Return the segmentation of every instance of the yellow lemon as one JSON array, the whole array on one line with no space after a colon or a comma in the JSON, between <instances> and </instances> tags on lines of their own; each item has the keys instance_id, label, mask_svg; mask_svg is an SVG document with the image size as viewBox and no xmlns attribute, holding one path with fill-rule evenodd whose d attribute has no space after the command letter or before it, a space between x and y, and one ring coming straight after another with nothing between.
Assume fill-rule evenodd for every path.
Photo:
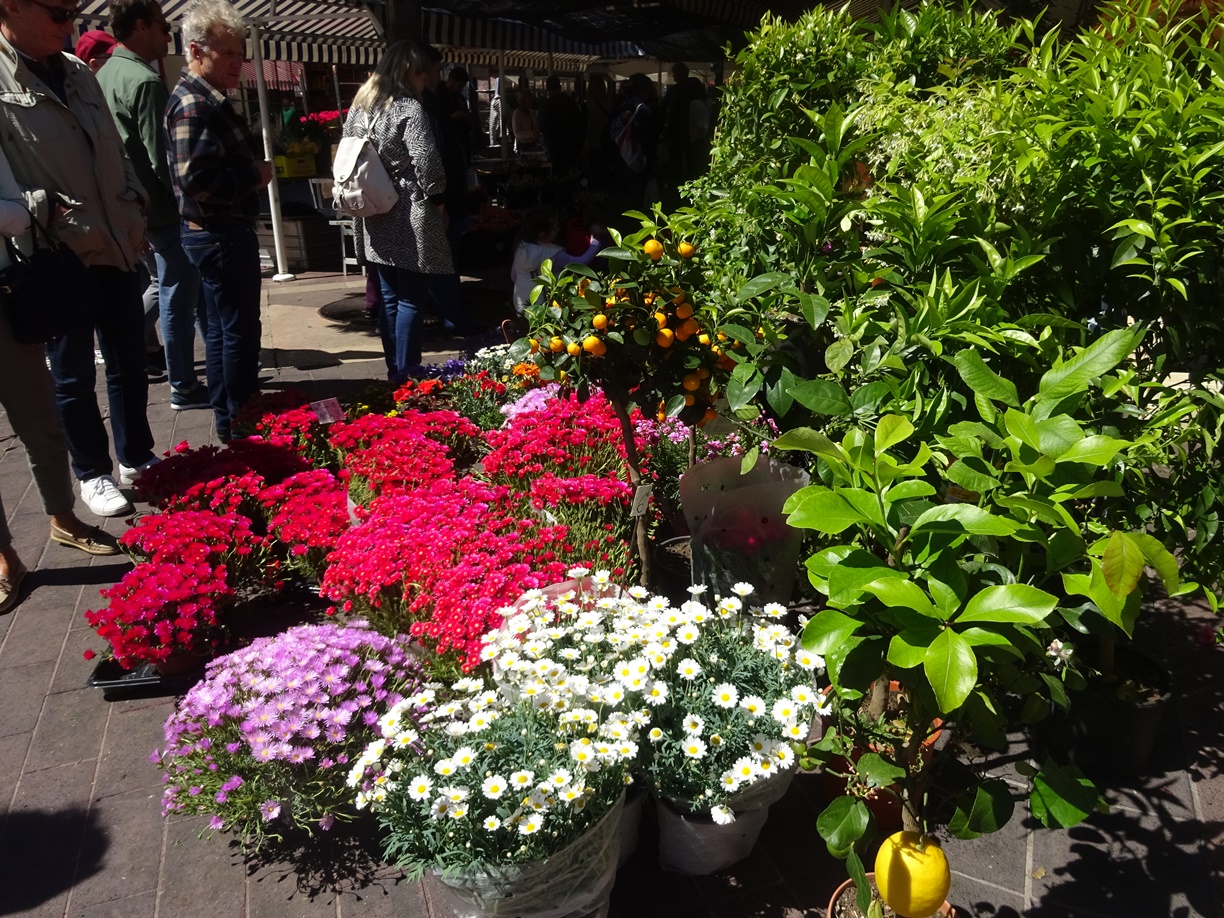
<instances>
[{"instance_id":1,"label":"yellow lemon","mask_svg":"<svg viewBox=\"0 0 1224 918\"><path fill-rule=\"evenodd\" d=\"M590 335L585 338L582 345L583 349L595 357L600 357L604 355L607 349L605 343L598 337L594 335Z\"/></svg>"},{"instance_id":2,"label":"yellow lemon","mask_svg":"<svg viewBox=\"0 0 1224 918\"><path fill-rule=\"evenodd\" d=\"M653 260L657 261L664 255L664 247L658 240L652 239L644 243L643 248L644 252Z\"/></svg>"},{"instance_id":3,"label":"yellow lemon","mask_svg":"<svg viewBox=\"0 0 1224 918\"><path fill-rule=\"evenodd\" d=\"M945 902L951 883L951 874L947 859L941 848L931 839L914 832L897 832L884 841L875 860L875 878L882 900L901 918L928 918Z\"/></svg>"},{"instance_id":4,"label":"yellow lemon","mask_svg":"<svg viewBox=\"0 0 1224 918\"><path fill-rule=\"evenodd\" d=\"M570 342L567 346L566 350L570 356L576 357L580 355L582 351L581 345L576 342Z\"/></svg>"},{"instance_id":5,"label":"yellow lemon","mask_svg":"<svg viewBox=\"0 0 1224 918\"><path fill-rule=\"evenodd\" d=\"M592 324L594 328L601 330L606 329L608 322L608 317L604 314L600 313L595 315L592 319Z\"/></svg>"},{"instance_id":6,"label":"yellow lemon","mask_svg":"<svg viewBox=\"0 0 1224 918\"><path fill-rule=\"evenodd\" d=\"M661 328L656 335L656 343L659 347L666 348L671 347L675 339L675 334L671 329Z\"/></svg>"},{"instance_id":7,"label":"yellow lemon","mask_svg":"<svg viewBox=\"0 0 1224 918\"><path fill-rule=\"evenodd\" d=\"M559 337L552 337L549 342L550 352L558 353L565 350L565 343L563 339Z\"/></svg>"},{"instance_id":8,"label":"yellow lemon","mask_svg":"<svg viewBox=\"0 0 1224 918\"><path fill-rule=\"evenodd\" d=\"M688 259L692 257L695 253L695 247L691 244L687 242L681 242L676 249L681 258Z\"/></svg>"}]
</instances>

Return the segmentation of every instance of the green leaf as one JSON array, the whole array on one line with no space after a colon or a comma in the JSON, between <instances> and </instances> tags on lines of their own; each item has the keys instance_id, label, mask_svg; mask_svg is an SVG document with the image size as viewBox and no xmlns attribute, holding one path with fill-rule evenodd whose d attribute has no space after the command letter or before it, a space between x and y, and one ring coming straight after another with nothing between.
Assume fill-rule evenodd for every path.
<instances>
[{"instance_id":1,"label":"green leaf","mask_svg":"<svg viewBox=\"0 0 1224 918\"><path fill-rule=\"evenodd\" d=\"M886 415L879 420L875 434L875 455L879 456L891 447L906 440L914 431L912 423L903 416L895 415Z\"/></svg>"},{"instance_id":2,"label":"green leaf","mask_svg":"<svg viewBox=\"0 0 1224 918\"><path fill-rule=\"evenodd\" d=\"M1131 533L1130 537L1139 545L1147 560L1160 577L1167 592L1172 595L1177 593L1180 588L1180 572L1177 560L1159 540L1152 536L1145 533Z\"/></svg>"},{"instance_id":3,"label":"green leaf","mask_svg":"<svg viewBox=\"0 0 1224 918\"><path fill-rule=\"evenodd\" d=\"M1145 333L1143 326L1134 326L1124 329L1116 329L1104 334L1088 347L1079 351L1075 356L1046 372L1039 382L1038 405L1052 405L1071 395L1084 391L1090 381L1114 369L1132 353Z\"/></svg>"},{"instance_id":4,"label":"green leaf","mask_svg":"<svg viewBox=\"0 0 1224 918\"><path fill-rule=\"evenodd\" d=\"M1059 415L1038 422L1037 426L1040 451L1048 456L1057 459L1062 456L1074 445L1083 441L1085 436L1080 424L1068 415Z\"/></svg>"},{"instance_id":5,"label":"green leaf","mask_svg":"<svg viewBox=\"0 0 1224 918\"><path fill-rule=\"evenodd\" d=\"M836 534L855 524L866 522L866 517L836 492L816 486L809 486L797 494L795 500L790 503L792 509L787 519L788 524L794 527L812 529L829 534Z\"/></svg>"},{"instance_id":6,"label":"green leaf","mask_svg":"<svg viewBox=\"0 0 1224 918\"><path fill-rule=\"evenodd\" d=\"M787 391L791 387L797 383L796 377L789 369L784 367L781 372L778 382L766 388L766 401L779 417L785 416L790 410L794 400Z\"/></svg>"},{"instance_id":7,"label":"green leaf","mask_svg":"<svg viewBox=\"0 0 1224 918\"><path fill-rule=\"evenodd\" d=\"M1126 533L1115 531L1109 538L1106 548L1101 560L1101 568L1107 588L1119 599L1123 599L1135 590L1146 565L1146 557L1140 545Z\"/></svg>"},{"instance_id":8,"label":"green leaf","mask_svg":"<svg viewBox=\"0 0 1224 918\"><path fill-rule=\"evenodd\" d=\"M825 363L830 373L840 374L853 357L854 351L853 343L849 339L841 338L832 343L825 351Z\"/></svg>"},{"instance_id":9,"label":"green leaf","mask_svg":"<svg viewBox=\"0 0 1224 918\"><path fill-rule=\"evenodd\" d=\"M792 283L791 275L781 272L770 272L756 276L739 288L735 295L735 299L738 303L742 304L782 285Z\"/></svg>"},{"instance_id":10,"label":"green leaf","mask_svg":"<svg viewBox=\"0 0 1224 918\"><path fill-rule=\"evenodd\" d=\"M1010 381L1000 376L990 369L978 352L973 349L966 349L958 352L952 360L962 379L975 394L1015 407L1020 406L1016 386Z\"/></svg>"},{"instance_id":11,"label":"green leaf","mask_svg":"<svg viewBox=\"0 0 1224 918\"><path fill-rule=\"evenodd\" d=\"M932 603L923 589L912 581L895 577L889 577L866 585L863 590L874 595L887 606L911 609L926 617L942 620L942 616Z\"/></svg>"},{"instance_id":12,"label":"green leaf","mask_svg":"<svg viewBox=\"0 0 1224 918\"><path fill-rule=\"evenodd\" d=\"M1075 766L1061 767L1051 760L1046 759L1037 775L1033 777L1030 807L1033 816L1046 828L1069 828L1085 820L1097 807L1099 796L1092 782Z\"/></svg>"},{"instance_id":13,"label":"green leaf","mask_svg":"<svg viewBox=\"0 0 1224 918\"><path fill-rule=\"evenodd\" d=\"M760 456L760 450L759 446L754 446L746 452L742 458L740 472L741 475L747 475L755 466Z\"/></svg>"},{"instance_id":14,"label":"green leaf","mask_svg":"<svg viewBox=\"0 0 1224 918\"><path fill-rule=\"evenodd\" d=\"M847 458L840 448L825 435L810 428L803 427L790 430L771 442L771 449L778 449L810 452L836 459L843 463L847 462Z\"/></svg>"},{"instance_id":15,"label":"green leaf","mask_svg":"<svg viewBox=\"0 0 1224 918\"><path fill-rule=\"evenodd\" d=\"M967 456L952 464L943 472L947 478L956 484L972 492L983 493L999 486L996 469L984 460L975 456Z\"/></svg>"},{"instance_id":16,"label":"green leaf","mask_svg":"<svg viewBox=\"0 0 1224 918\"><path fill-rule=\"evenodd\" d=\"M935 507L923 513L914 524L911 534L920 530L962 532L975 535L1005 536L1013 534L1017 528L1016 524L1005 518L994 515L983 509L967 505L944 505Z\"/></svg>"},{"instance_id":17,"label":"green leaf","mask_svg":"<svg viewBox=\"0 0 1224 918\"><path fill-rule=\"evenodd\" d=\"M867 585L883 578L901 578L905 576L901 571L886 566L879 558L863 550L856 550L842 560L832 571L829 576L829 600L835 605L846 606L856 601Z\"/></svg>"},{"instance_id":18,"label":"green leaf","mask_svg":"<svg viewBox=\"0 0 1224 918\"><path fill-rule=\"evenodd\" d=\"M936 489L927 482L915 479L898 482L887 490L885 494L886 501L891 502L900 501L929 496L936 494Z\"/></svg>"},{"instance_id":19,"label":"green leaf","mask_svg":"<svg viewBox=\"0 0 1224 918\"><path fill-rule=\"evenodd\" d=\"M971 598L963 611L954 618L957 624L972 622L1034 624L1044 620L1057 605L1057 597L1028 584L1007 584L987 587Z\"/></svg>"},{"instance_id":20,"label":"green leaf","mask_svg":"<svg viewBox=\"0 0 1224 918\"><path fill-rule=\"evenodd\" d=\"M762 387L763 379L759 374L755 374L746 382L733 377L727 382L726 395L731 411L738 411L751 403Z\"/></svg>"},{"instance_id":21,"label":"green leaf","mask_svg":"<svg viewBox=\"0 0 1224 918\"><path fill-rule=\"evenodd\" d=\"M924 659L924 670L935 694L940 711L945 714L955 711L965 700L977 684L978 672L976 657L971 646L953 630L945 629L930 645Z\"/></svg>"},{"instance_id":22,"label":"green leaf","mask_svg":"<svg viewBox=\"0 0 1224 918\"><path fill-rule=\"evenodd\" d=\"M813 413L830 416L845 416L851 414L852 408L844 389L837 383L831 380L815 379L802 382L786 391L798 402Z\"/></svg>"},{"instance_id":23,"label":"green leaf","mask_svg":"<svg viewBox=\"0 0 1224 918\"><path fill-rule=\"evenodd\" d=\"M833 570L849 555L855 550L849 545L838 545L823 550L809 557L805 563L815 586L820 581L827 581Z\"/></svg>"},{"instance_id":24,"label":"green leaf","mask_svg":"<svg viewBox=\"0 0 1224 918\"><path fill-rule=\"evenodd\" d=\"M875 788L884 788L889 787L905 777L906 773L904 769L888 762L880 755L871 751L862 756L856 764L856 770L866 781L869 786Z\"/></svg>"},{"instance_id":25,"label":"green leaf","mask_svg":"<svg viewBox=\"0 0 1224 918\"><path fill-rule=\"evenodd\" d=\"M799 295L800 311L804 318L812 328L818 328L824 323L830 309L830 305L827 299L818 295L804 293Z\"/></svg>"},{"instance_id":26,"label":"green leaf","mask_svg":"<svg viewBox=\"0 0 1224 918\"><path fill-rule=\"evenodd\" d=\"M804 648L814 653L824 655L841 645L843 641L859 630L864 623L851 618L838 610L826 609L814 616L804 628L801 641Z\"/></svg>"},{"instance_id":27,"label":"green leaf","mask_svg":"<svg viewBox=\"0 0 1224 918\"><path fill-rule=\"evenodd\" d=\"M1091 435L1075 443L1061 455L1056 457L1058 463L1078 462L1100 467L1108 464L1119 451L1127 446L1127 442L1105 436Z\"/></svg>"},{"instance_id":28,"label":"green leaf","mask_svg":"<svg viewBox=\"0 0 1224 918\"><path fill-rule=\"evenodd\" d=\"M865 835L869 822L869 812L865 804L860 800L843 794L835 798L817 818L817 831L835 856L844 856Z\"/></svg>"},{"instance_id":29,"label":"green leaf","mask_svg":"<svg viewBox=\"0 0 1224 918\"><path fill-rule=\"evenodd\" d=\"M957 838L968 840L997 831L1009 822L1013 815L1015 804L1009 785L1001 779L990 779L975 788L963 792L956 797L956 810L948 825L949 832Z\"/></svg>"},{"instance_id":30,"label":"green leaf","mask_svg":"<svg viewBox=\"0 0 1224 918\"><path fill-rule=\"evenodd\" d=\"M922 665L930 645L942 631L934 626L928 629L905 629L892 636L887 654L888 662L901 669L911 669Z\"/></svg>"}]
</instances>

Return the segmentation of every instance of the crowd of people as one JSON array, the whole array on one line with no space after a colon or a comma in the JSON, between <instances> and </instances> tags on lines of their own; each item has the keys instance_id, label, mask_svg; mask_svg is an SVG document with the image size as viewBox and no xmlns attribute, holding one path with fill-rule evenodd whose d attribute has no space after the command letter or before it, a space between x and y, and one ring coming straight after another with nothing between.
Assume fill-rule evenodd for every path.
<instances>
[{"instance_id":1,"label":"crowd of people","mask_svg":"<svg viewBox=\"0 0 1224 918\"><path fill-rule=\"evenodd\" d=\"M157 460L147 415L149 334L160 319L172 408L212 408L218 440L229 441L235 412L258 388L261 271L255 227L260 191L271 179L273 166L261 157L247 125L225 95L239 84L247 27L228 0L197 0L181 21L187 65L171 93L157 69L170 48L170 28L157 0L113 0L111 33L87 33L78 44L79 57L65 52L80 8L62 0L0 0L0 218L6 238L27 256L42 237L67 250L88 275L89 295L84 303L45 302L40 307L66 317L48 343L16 340L7 316L0 323L0 400L26 453L55 541L95 556L118 553L114 538L75 516L74 476L82 503L97 517L125 515L134 509L121 490ZM26 570L16 552L0 506L0 613L18 603ZM104 365L110 424L110 437L95 392L97 359ZM205 342L206 389L195 372L194 349L197 332ZM0 267L0 298L5 273L14 267L7 249Z\"/></svg>"},{"instance_id":2,"label":"crowd of people","mask_svg":"<svg viewBox=\"0 0 1224 918\"><path fill-rule=\"evenodd\" d=\"M561 78L551 75L546 82L547 97L539 106L533 92L500 80L495 87L489 114L489 144L515 154L545 151L554 176L578 175L590 190L612 194L617 210L639 209L658 199L673 207L678 202L680 186L707 171L715 116L715 101L703 80L691 75L687 65L680 61L671 67L673 82L661 96L654 80L640 72L615 85L608 75L590 74L585 78L581 102L574 94L563 90Z\"/></svg>"}]
</instances>

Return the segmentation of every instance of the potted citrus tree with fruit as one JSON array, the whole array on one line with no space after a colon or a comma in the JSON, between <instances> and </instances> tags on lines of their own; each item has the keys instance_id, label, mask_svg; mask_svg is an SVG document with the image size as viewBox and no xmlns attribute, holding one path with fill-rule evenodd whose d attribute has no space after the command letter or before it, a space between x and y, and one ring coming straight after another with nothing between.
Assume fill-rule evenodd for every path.
<instances>
[{"instance_id":1,"label":"potted citrus tree with fruit","mask_svg":"<svg viewBox=\"0 0 1224 918\"><path fill-rule=\"evenodd\" d=\"M643 510L648 497L633 429L632 410L663 420L676 417L688 425L702 424L716 416L715 403L729 388L735 392L737 367L746 367L775 339L766 320L765 295L774 291L783 279L776 275L747 284L732 297L708 293L690 215L633 214L642 221L642 230L624 238L614 235L617 244L601 253L611 268L603 273L575 264L554 275L548 261L541 267L540 284L527 311L530 331L511 348L513 358L535 362L543 381L555 381L584 399L594 385L603 390L621 422L630 481L636 489L637 545L644 584L648 576L648 538ZM740 393L732 407L749 402L751 395Z\"/></svg>"}]
</instances>

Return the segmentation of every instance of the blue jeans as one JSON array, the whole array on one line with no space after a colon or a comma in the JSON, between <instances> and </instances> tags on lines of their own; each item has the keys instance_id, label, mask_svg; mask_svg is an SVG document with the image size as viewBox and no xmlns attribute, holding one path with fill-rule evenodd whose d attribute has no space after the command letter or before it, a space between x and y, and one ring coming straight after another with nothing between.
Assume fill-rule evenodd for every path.
<instances>
[{"instance_id":1,"label":"blue jeans","mask_svg":"<svg viewBox=\"0 0 1224 918\"><path fill-rule=\"evenodd\" d=\"M419 308L429 295L428 275L381 264L371 264L379 279L383 303L378 325L388 369L388 378L397 385L407 380L409 369L421 365L421 339L423 316Z\"/></svg>"},{"instance_id":2,"label":"blue jeans","mask_svg":"<svg viewBox=\"0 0 1224 918\"><path fill-rule=\"evenodd\" d=\"M184 395L200 383L195 368L195 330L198 323L202 340L206 340L208 323L204 301L200 294L201 284L199 272L183 250L179 225L148 230L148 237L155 256L158 287L158 305L166 358L167 374L173 392Z\"/></svg>"},{"instance_id":3,"label":"blue jeans","mask_svg":"<svg viewBox=\"0 0 1224 918\"><path fill-rule=\"evenodd\" d=\"M233 418L240 407L257 392L259 360L262 328L260 315L261 281L258 242L254 226L239 218L211 219L207 229L194 229L184 224L181 231L182 246L188 259L200 272L207 322L205 338L207 384L219 439L227 441L231 435Z\"/></svg>"},{"instance_id":4,"label":"blue jeans","mask_svg":"<svg viewBox=\"0 0 1224 918\"><path fill-rule=\"evenodd\" d=\"M55 383L56 403L61 415L74 474L82 481L113 473L106 428L102 419L95 391L94 335L104 358L110 419L117 458L124 465L135 468L152 459L154 441L146 416L148 391L141 278L139 272L99 266L90 268L94 294L90 302L92 317L48 344L47 350Z\"/></svg>"}]
</instances>

